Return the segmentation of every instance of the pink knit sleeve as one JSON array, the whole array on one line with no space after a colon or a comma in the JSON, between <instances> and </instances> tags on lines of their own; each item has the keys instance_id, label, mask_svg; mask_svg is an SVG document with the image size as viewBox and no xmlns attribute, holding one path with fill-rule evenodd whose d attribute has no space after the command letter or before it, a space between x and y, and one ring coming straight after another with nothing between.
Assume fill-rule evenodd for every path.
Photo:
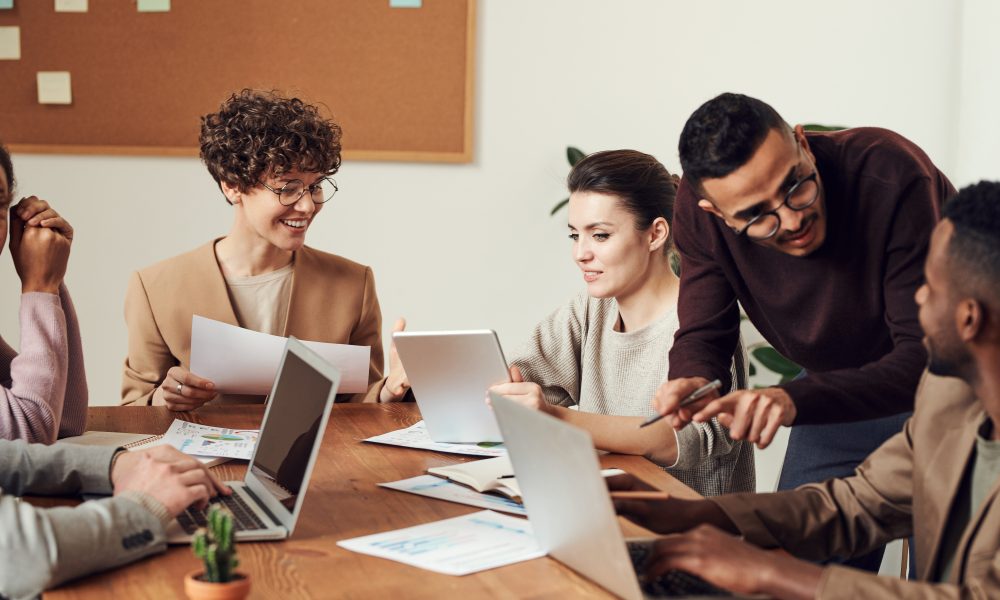
<instances>
[{"instance_id":1,"label":"pink knit sleeve","mask_svg":"<svg viewBox=\"0 0 1000 600\"><path fill-rule=\"evenodd\" d=\"M0 439L21 439L29 442L52 443L56 438L65 395L69 360L66 318L58 295L33 292L22 295L20 311L21 337L21 353L15 354L4 342L4 365L9 375L0 390Z\"/></svg>"},{"instance_id":2,"label":"pink knit sleeve","mask_svg":"<svg viewBox=\"0 0 1000 600\"><path fill-rule=\"evenodd\" d=\"M75 309L67 288L63 284L60 288L60 298L66 322L66 329L68 345L68 363L66 387L61 419L59 423L58 438L80 435L86 430L88 404L89 400L80 329Z\"/></svg>"}]
</instances>

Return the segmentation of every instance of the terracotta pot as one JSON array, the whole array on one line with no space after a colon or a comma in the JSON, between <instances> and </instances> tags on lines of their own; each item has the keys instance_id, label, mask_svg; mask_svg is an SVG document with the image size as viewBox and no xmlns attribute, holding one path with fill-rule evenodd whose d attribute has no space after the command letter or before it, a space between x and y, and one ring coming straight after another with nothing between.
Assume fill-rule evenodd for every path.
<instances>
[{"instance_id":1,"label":"terracotta pot","mask_svg":"<svg viewBox=\"0 0 1000 600\"><path fill-rule=\"evenodd\" d=\"M250 591L250 577L242 573L235 573L235 580L225 583L214 583L201 580L202 571L195 571L188 574L185 578L185 592L190 600L241 600L247 597Z\"/></svg>"}]
</instances>

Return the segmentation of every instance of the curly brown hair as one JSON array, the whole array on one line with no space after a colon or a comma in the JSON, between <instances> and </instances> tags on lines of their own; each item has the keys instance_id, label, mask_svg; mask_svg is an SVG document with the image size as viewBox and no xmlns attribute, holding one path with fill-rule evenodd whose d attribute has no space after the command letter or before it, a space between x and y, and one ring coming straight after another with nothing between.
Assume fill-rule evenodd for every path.
<instances>
[{"instance_id":1,"label":"curly brown hair","mask_svg":"<svg viewBox=\"0 0 1000 600\"><path fill-rule=\"evenodd\" d=\"M245 89L231 95L220 107L218 112L201 117L200 155L217 184L227 183L244 193L256 186L267 176L277 176L296 169L309 173L335 174L340 167L342 130L338 124L321 116L316 106L308 104L297 98L286 98L273 91Z\"/></svg>"}]
</instances>

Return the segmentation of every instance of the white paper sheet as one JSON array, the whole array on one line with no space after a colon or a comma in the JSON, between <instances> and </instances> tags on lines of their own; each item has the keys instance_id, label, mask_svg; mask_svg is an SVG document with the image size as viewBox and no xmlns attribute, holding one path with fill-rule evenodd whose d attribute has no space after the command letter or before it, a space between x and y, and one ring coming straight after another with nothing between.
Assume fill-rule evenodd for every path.
<instances>
[{"instance_id":1,"label":"white paper sheet","mask_svg":"<svg viewBox=\"0 0 1000 600\"><path fill-rule=\"evenodd\" d=\"M261 430L240 430L204 425L175 419L164 435L163 442L170 444L186 454L198 456L220 457L247 460L251 460Z\"/></svg>"},{"instance_id":2,"label":"white paper sheet","mask_svg":"<svg viewBox=\"0 0 1000 600\"><path fill-rule=\"evenodd\" d=\"M279 366L286 338L253 331L195 315L192 321L190 367L192 373L214 382L219 393L262 395L269 393ZM302 342L337 368L342 375L338 393L361 393L367 390L371 347L308 341Z\"/></svg>"},{"instance_id":3,"label":"white paper sheet","mask_svg":"<svg viewBox=\"0 0 1000 600\"><path fill-rule=\"evenodd\" d=\"M433 475L422 475L398 481L378 484L383 487L452 502L524 516L527 515L523 505L503 496L481 493L467 487Z\"/></svg>"},{"instance_id":4,"label":"white paper sheet","mask_svg":"<svg viewBox=\"0 0 1000 600\"><path fill-rule=\"evenodd\" d=\"M340 541L338 545L352 551L389 559L432 571L452 575L464 575L545 556L536 543L530 523L525 520L489 511L483 511L471 514L404 529Z\"/></svg>"},{"instance_id":5,"label":"white paper sheet","mask_svg":"<svg viewBox=\"0 0 1000 600\"><path fill-rule=\"evenodd\" d=\"M507 455L507 450L503 445L491 442L484 442L477 444L451 443L434 442L428 435L423 421L422 420L407 428L396 430L368 438L363 441L368 442L422 449L446 453L479 456L487 456L494 457Z\"/></svg>"}]
</instances>

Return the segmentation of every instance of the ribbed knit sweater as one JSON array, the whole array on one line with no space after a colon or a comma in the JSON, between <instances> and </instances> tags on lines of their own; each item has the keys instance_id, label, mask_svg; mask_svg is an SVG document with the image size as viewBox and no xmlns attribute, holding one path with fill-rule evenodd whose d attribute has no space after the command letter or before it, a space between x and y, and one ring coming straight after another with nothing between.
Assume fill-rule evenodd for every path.
<instances>
[{"instance_id":1,"label":"ribbed knit sweater","mask_svg":"<svg viewBox=\"0 0 1000 600\"><path fill-rule=\"evenodd\" d=\"M20 309L20 354L0 338L0 439L17 440L48 444L61 437L83 434L86 426L88 395L79 327L75 311L67 289L61 286L59 295L37 292L22 294Z\"/></svg>"},{"instance_id":2,"label":"ribbed knit sweater","mask_svg":"<svg viewBox=\"0 0 1000 600\"><path fill-rule=\"evenodd\" d=\"M671 311L655 322L637 331L623 332L614 330L620 316L615 299L596 299L582 293L536 326L530 338L510 363L519 367L525 380L540 384L549 403L566 407L576 405L583 411L609 415L650 416L654 414L651 401L668 372L668 355L678 324L676 311ZM703 495L714 495L755 490L755 476L752 445L730 439L727 430L714 420L708 423L692 423L677 433L677 462L664 470ZM741 345L734 366L734 381L745 382L745 358Z\"/></svg>"}]
</instances>

